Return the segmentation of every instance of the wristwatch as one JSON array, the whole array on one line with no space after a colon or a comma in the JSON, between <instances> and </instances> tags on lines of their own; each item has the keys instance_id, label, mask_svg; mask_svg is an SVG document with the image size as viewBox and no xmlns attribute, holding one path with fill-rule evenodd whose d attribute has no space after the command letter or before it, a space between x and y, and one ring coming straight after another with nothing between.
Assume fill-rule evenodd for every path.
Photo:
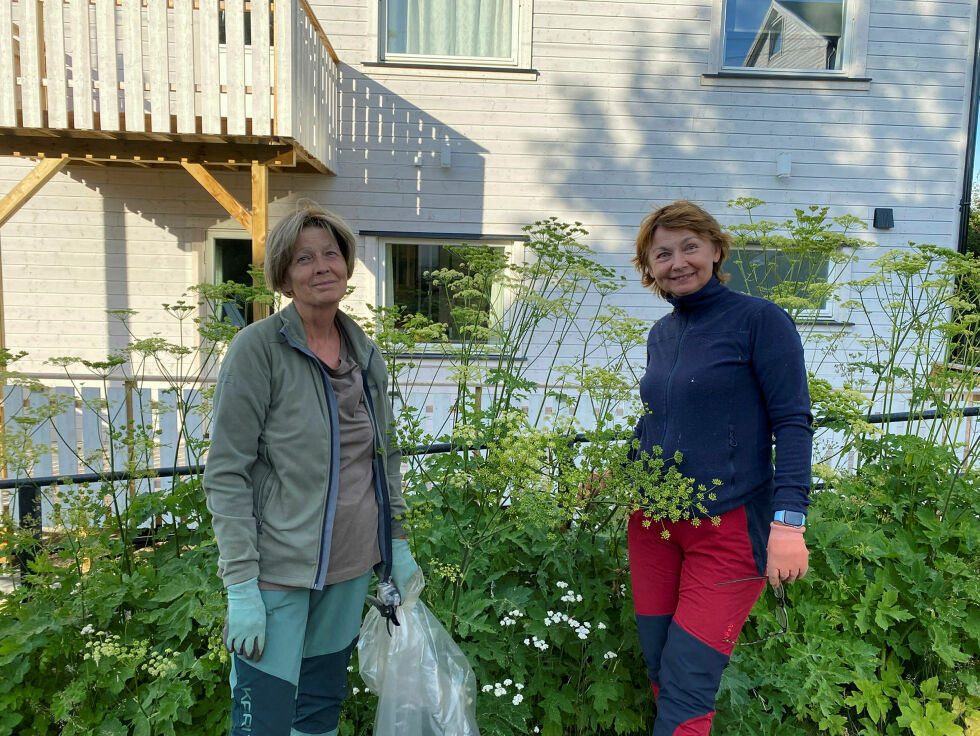
<instances>
[{"instance_id":1,"label":"wristwatch","mask_svg":"<svg viewBox=\"0 0 980 736\"><path fill-rule=\"evenodd\" d=\"M800 527L804 526L806 519L806 515L800 512L781 510L775 511L773 520L794 527Z\"/></svg>"}]
</instances>

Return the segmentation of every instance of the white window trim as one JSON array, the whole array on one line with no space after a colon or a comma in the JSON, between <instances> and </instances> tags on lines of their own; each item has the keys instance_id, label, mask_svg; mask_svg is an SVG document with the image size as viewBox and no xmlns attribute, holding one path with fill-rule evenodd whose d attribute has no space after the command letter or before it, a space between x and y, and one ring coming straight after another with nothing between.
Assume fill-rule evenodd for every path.
<instances>
[{"instance_id":1,"label":"white window trim","mask_svg":"<svg viewBox=\"0 0 980 736\"><path fill-rule=\"evenodd\" d=\"M491 72L495 70L530 70L532 58L533 0L515 0L517 11L513 20L514 44L514 57L507 59L495 59L483 57L451 57L404 54L386 54L385 41L386 32L381 28L385 18L383 8L386 0L369 3L370 12L369 23L376 36L376 62L386 65L447 68L460 67L459 72L479 73L483 68Z\"/></svg>"},{"instance_id":2,"label":"white window trim","mask_svg":"<svg viewBox=\"0 0 980 736\"><path fill-rule=\"evenodd\" d=\"M741 77L811 77L815 79L848 79L865 77L867 72L867 58L871 0L844 0L846 17L843 49L844 62L841 70L775 70L724 66L725 0L712 0L712 30L709 60L711 72Z\"/></svg>"}]
</instances>

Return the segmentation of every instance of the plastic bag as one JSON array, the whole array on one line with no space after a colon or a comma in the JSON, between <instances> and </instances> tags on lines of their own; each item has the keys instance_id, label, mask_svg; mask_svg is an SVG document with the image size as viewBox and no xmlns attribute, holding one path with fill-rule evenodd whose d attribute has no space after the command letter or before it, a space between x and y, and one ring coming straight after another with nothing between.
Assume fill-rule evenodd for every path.
<instances>
[{"instance_id":1,"label":"plastic bag","mask_svg":"<svg viewBox=\"0 0 980 736\"><path fill-rule=\"evenodd\" d=\"M475 715L476 678L465 656L440 623L419 598L425 582L419 569L409 581L403 603L396 611L399 626L391 625L373 605L363 620L358 646L358 660L362 679L379 697L373 735L378 736L479 736Z\"/></svg>"}]
</instances>

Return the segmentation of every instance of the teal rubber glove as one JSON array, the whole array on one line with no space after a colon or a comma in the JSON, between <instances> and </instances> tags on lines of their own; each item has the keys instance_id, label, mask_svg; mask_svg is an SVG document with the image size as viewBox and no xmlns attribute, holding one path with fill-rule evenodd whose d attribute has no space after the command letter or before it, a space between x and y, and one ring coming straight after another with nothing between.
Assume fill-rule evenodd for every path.
<instances>
[{"instance_id":1,"label":"teal rubber glove","mask_svg":"<svg viewBox=\"0 0 980 736\"><path fill-rule=\"evenodd\" d=\"M412 576L419 567L412 556L409 544L407 539L396 538L392 540L392 579L404 601L404 594L407 590L408 583Z\"/></svg>"},{"instance_id":2,"label":"teal rubber glove","mask_svg":"<svg viewBox=\"0 0 980 736\"><path fill-rule=\"evenodd\" d=\"M246 581L227 586L228 608L224 631L224 644L229 651L250 660L259 661L263 653L266 635L266 609L259 590L257 576Z\"/></svg>"}]
</instances>

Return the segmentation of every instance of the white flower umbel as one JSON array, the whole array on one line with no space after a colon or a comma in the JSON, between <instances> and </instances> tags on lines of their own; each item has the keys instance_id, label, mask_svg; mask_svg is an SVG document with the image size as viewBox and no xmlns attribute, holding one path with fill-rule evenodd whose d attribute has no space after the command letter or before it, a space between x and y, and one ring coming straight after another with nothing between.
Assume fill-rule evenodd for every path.
<instances>
[{"instance_id":1,"label":"white flower umbel","mask_svg":"<svg viewBox=\"0 0 980 736\"><path fill-rule=\"evenodd\" d=\"M525 645L533 646L539 650L544 651L548 649L548 643L534 635L530 640L526 639L524 641Z\"/></svg>"}]
</instances>

